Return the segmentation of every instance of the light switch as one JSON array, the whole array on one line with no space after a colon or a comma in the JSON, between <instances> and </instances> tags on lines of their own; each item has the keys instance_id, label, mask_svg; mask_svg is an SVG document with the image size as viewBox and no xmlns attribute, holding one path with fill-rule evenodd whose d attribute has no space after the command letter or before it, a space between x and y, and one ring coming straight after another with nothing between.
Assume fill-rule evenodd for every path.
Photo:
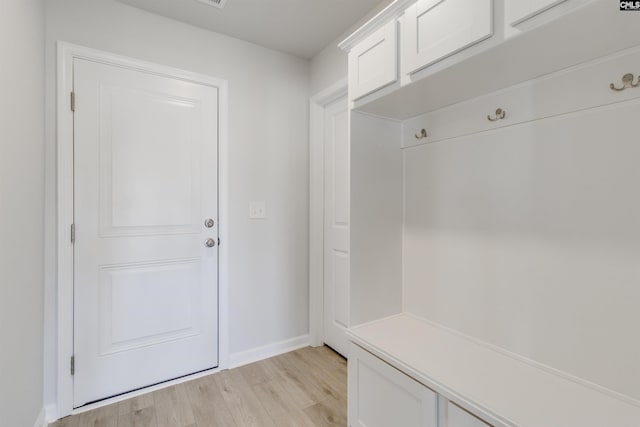
<instances>
[{"instance_id":1,"label":"light switch","mask_svg":"<svg viewBox=\"0 0 640 427\"><path fill-rule=\"evenodd\" d=\"M266 216L266 211L265 202L250 202L249 209L249 218L252 219L264 219Z\"/></svg>"}]
</instances>

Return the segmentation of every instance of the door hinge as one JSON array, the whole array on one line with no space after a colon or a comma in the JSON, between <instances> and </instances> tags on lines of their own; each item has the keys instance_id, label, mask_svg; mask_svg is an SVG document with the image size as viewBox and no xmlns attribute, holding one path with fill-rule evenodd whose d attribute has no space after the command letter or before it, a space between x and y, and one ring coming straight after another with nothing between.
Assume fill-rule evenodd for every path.
<instances>
[{"instance_id":1,"label":"door hinge","mask_svg":"<svg viewBox=\"0 0 640 427\"><path fill-rule=\"evenodd\" d=\"M76 232L75 228L75 224L71 224L70 235L70 237L71 243L75 243Z\"/></svg>"},{"instance_id":2,"label":"door hinge","mask_svg":"<svg viewBox=\"0 0 640 427\"><path fill-rule=\"evenodd\" d=\"M70 95L70 103L71 111L74 112L75 112L75 108L76 104L75 99L75 92L71 92Z\"/></svg>"},{"instance_id":3,"label":"door hinge","mask_svg":"<svg viewBox=\"0 0 640 427\"><path fill-rule=\"evenodd\" d=\"M71 375L74 375L75 373L75 357L73 354L70 359L70 369Z\"/></svg>"}]
</instances>

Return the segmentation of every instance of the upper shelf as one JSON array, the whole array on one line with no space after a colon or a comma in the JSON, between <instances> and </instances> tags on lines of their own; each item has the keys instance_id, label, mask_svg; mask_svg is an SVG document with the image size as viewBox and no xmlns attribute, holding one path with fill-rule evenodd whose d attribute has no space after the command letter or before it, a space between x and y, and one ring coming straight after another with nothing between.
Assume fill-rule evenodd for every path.
<instances>
[{"instance_id":1,"label":"upper shelf","mask_svg":"<svg viewBox=\"0 0 640 427\"><path fill-rule=\"evenodd\" d=\"M638 45L640 41L640 22L638 14L619 11L617 2L606 0L596 0L543 25L493 44L473 55L453 55L421 71L419 80L400 86L396 84L355 102L353 106L356 110L388 118L403 120L523 82L618 51ZM348 47L353 40L348 39L341 45Z\"/></svg>"},{"instance_id":2,"label":"upper shelf","mask_svg":"<svg viewBox=\"0 0 640 427\"><path fill-rule=\"evenodd\" d=\"M599 391L596 386L590 387L525 361L407 314L400 314L353 328L348 332L352 341L444 396L474 410L481 417L498 425L538 426L623 427L637 427L640 423L640 407L633 404L630 398L626 401Z\"/></svg>"}]
</instances>

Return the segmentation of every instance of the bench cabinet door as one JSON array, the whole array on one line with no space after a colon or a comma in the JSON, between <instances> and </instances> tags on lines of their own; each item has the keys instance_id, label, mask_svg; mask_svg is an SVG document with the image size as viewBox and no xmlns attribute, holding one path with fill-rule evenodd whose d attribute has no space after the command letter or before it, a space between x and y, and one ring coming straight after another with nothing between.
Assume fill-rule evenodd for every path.
<instances>
[{"instance_id":1,"label":"bench cabinet door","mask_svg":"<svg viewBox=\"0 0 640 427\"><path fill-rule=\"evenodd\" d=\"M447 420L442 427L492 427L479 418L475 416L456 405L450 402L447 402L446 416Z\"/></svg>"},{"instance_id":2,"label":"bench cabinet door","mask_svg":"<svg viewBox=\"0 0 640 427\"><path fill-rule=\"evenodd\" d=\"M350 355L348 362L349 392L349 426L354 427L387 427L392 426L415 427L437 427L437 394L432 390L414 380L355 344L351 344Z\"/></svg>"}]
</instances>

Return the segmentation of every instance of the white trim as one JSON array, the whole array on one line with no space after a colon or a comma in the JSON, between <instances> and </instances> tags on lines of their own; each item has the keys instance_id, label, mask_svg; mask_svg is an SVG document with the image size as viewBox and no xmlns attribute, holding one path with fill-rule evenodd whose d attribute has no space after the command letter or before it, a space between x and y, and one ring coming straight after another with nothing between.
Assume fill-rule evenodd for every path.
<instances>
[{"instance_id":1,"label":"white trim","mask_svg":"<svg viewBox=\"0 0 640 427\"><path fill-rule=\"evenodd\" d=\"M73 406L73 381L69 369L70 358L73 352L73 252L69 237L69 228L73 221L73 115L70 108L68 95L73 87L72 71L73 55L67 45L59 43L58 48L57 77L57 107L56 111L57 125L57 213L58 217L57 232L57 409L56 416L61 417L71 413Z\"/></svg>"},{"instance_id":2,"label":"white trim","mask_svg":"<svg viewBox=\"0 0 640 427\"><path fill-rule=\"evenodd\" d=\"M218 289L219 343L219 368L224 369L228 368L229 350L229 298L229 248L230 237L228 224L230 219L229 210L230 201L229 178L229 135L228 131L229 121L228 115L229 101L228 84L226 80L220 80L221 84L218 89L219 132L218 151L218 183L219 211L218 215L220 244L218 248L219 252Z\"/></svg>"},{"instance_id":3,"label":"white trim","mask_svg":"<svg viewBox=\"0 0 640 427\"><path fill-rule=\"evenodd\" d=\"M309 240L309 313L310 345L319 346L323 344L323 321L324 247L324 107L347 94L348 85L346 77L311 97L310 102L310 173Z\"/></svg>"},{"instance_id":4,"label":"white trim","mask_svg":"<svg viewBox=\"0 0 640 427\"><path fill-rule=\"evenodd\" d=\"M305 347L309 346L309 335L303 335L296 337L240 352L229 355L229 363L228 368L230 369L273 357Z\"/></svg>"},{"instance_id":5,"label":"white trim","mask_svg":"<svg viewBox=\"0 0 640 427\"><path fill-rule=\"evenodd\" d=\"M371 34L383 25L391 20L396 18L403 14L405 9L411 4L416 2L416 0L396 0L390 4L368 21L357 29L346 38L338 44L338 47L343 50L348 52L359 42Z\"/></svg>"},{"instance_id":6,"label":"white trim","mask_svg":"<svg viewBox=\"0 0 640 427\"><path fill-rule=\"evenodd\" d=\"M49 405L45 405L44 409L45 413L45 420L47 424L45 426L56 421L59 417L57 415L57 408L56 404L47 404Z\"/></svg>"},{"instance_id":7,"label":"white trim","mask_svg":"<svg viewBox=\"0 0 640 427\"><path fill-rule=\"evenodd\" d=\"M69 237L69 228L73 221L73 115L70 109L70 99L69 95L73 88L73 59L78 58L193 82L218 88L219 116L219 216L219 235L222 243L219 250L219 369L224 369L228 364L228 249L229 235L226 223L229 217L228 210L228 85L226 80L143 61L58 41L57 46L57 202L58 223L57 228L57 345L57 406L54 412L57 417L69 415L73 412L73 380L69 370L69 363L73 350L73 250Z\"/></svg>"},{"instance_id":8,"label":"white trim","mask_svg":"<svg viewBox=\"0 0 640 427\"><path fill-rule=\"evenodd\" d=\"M41 408L40 412L35 422L34 423L34 427L47 427L48 423L45 416L46 412L45 407Z\"/></svg>"}]
</instances>

